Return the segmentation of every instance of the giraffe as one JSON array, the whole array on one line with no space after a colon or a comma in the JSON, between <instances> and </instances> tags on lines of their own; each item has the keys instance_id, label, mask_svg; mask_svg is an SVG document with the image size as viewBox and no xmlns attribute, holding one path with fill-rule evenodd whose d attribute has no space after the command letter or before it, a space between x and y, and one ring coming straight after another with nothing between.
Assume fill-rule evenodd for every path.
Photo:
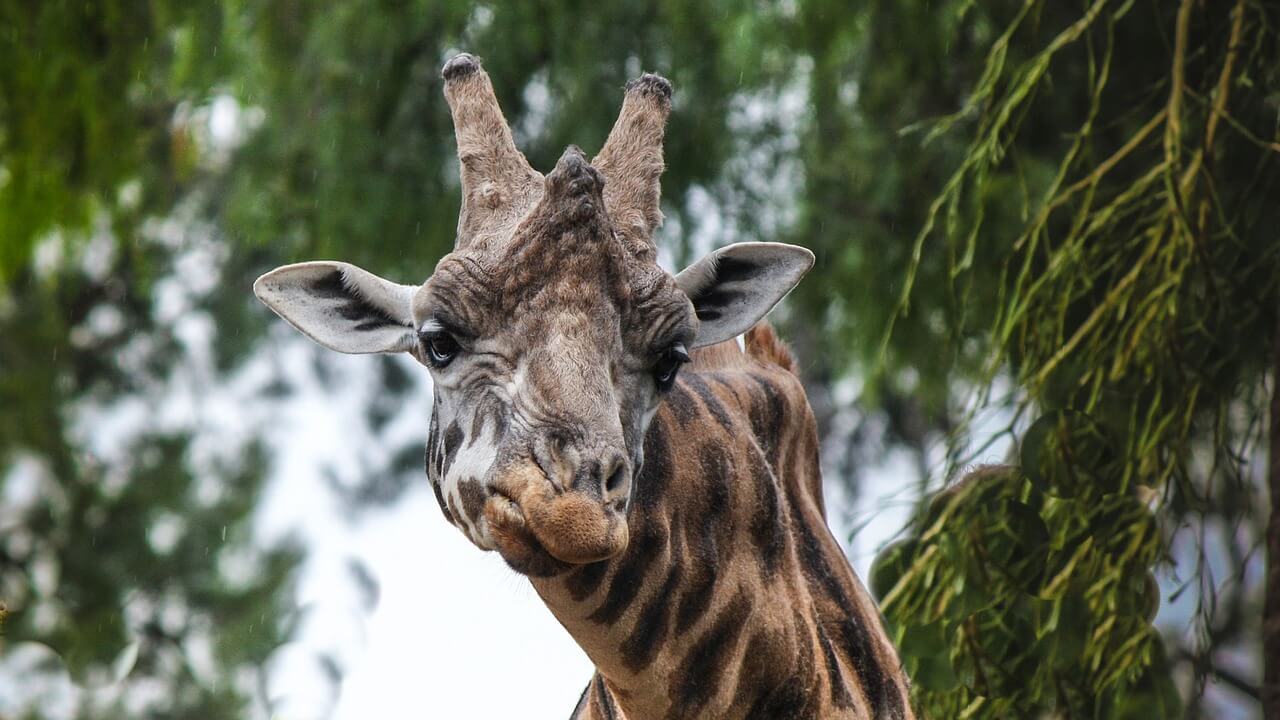
<instances>
[{"instance_id":1,"label":"giraffe","mask_svg":"<svg viewBox=\"0 0 1280 720\"><path fill-rule=\"evenodd\" d=\"M476 57L463 53L446 62L441 73L455 128L463 197L455 247L422 285L400 285L339 261L308 262L280 267L258 278L253 291L271 309L321 346L345 353L409 353L429 369L435 388L426 449L426 471L444 518L482 550L495 551L529 583L597 668L571 716L578 719L776 718L912 718L906 679L876 608L826 525L815 421L789 352L762 318L810 269L815 257L804 248L774 243L737 243L716 250L674 276L657 266L654 234L662 219L659 202L664 133L673 91L667 79L649 73L628 83L618 121L592 162L571 145L545 178L517 150L486 73Z\"/></svg>"}]
</instances>

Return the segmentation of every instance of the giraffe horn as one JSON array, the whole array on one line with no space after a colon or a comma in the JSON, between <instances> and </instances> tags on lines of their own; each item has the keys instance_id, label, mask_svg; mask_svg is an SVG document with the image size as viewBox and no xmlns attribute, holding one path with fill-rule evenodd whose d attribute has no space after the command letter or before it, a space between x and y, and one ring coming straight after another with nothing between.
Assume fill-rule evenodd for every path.
<instances>
[{"instance_id":1,"label":"giraffe horn","mask_svg":"<svg viewBox=\"0 0 1280 720\"><path fill-rule=\"evenodd\" d=\"M619 234L639 255L654 257L656 252L652 235L662 221L660 206L660 177L664 168L663 143L666 122L671 108L672 86L666 78L652 74L646 74L628 83L620 114L604 146L592 163L605 177L604 201Z\"/></svg>"},{"instance_id":2,"label":"giraffe horn","mask_svg":"<svg viewBox=\"0 0 1280 720\"><path fill-rule=\"evenodd\" d=\"M498 104L490 79L475 56L464 53L451 58L443 67L444 90L454 122L463 198L455 247L460 249L480 238L496 234L514 224L524 212L537 201L542 192L542 176L530 166L525 157L516 147L509 127Z\"/></svg>"}]
</instances>

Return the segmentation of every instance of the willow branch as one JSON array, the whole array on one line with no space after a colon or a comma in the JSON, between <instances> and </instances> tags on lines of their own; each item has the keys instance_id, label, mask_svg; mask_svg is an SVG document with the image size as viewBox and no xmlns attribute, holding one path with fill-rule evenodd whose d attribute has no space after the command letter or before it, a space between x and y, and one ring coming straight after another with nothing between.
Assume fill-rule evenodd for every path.
<instances>
[{"instance_id":1,"label":"willow branch","mask_svg":"<svg viewBox=\"0 0 1280 720\"><path fill-rule=\"evenodd\" d=\"M1184 196L1190 192L1196 175L1199 170L1205 155L1212 153L1212 147L1219 121L1226 111L1228 98L1230 94L1232 73L1240 49L1246 0L1239 0L1232 12L1233 17L1232 26L1226 58L1217 83L1210 114L1207 122L1202 150L1196 155L1183 174L1180 190Z\"/></svg>"}]
</instances>

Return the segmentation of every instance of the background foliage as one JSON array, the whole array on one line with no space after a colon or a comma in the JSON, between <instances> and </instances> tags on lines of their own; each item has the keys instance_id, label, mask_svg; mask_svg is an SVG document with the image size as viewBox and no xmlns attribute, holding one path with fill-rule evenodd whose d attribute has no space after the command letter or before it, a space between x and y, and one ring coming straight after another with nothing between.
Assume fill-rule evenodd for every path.
<instances>
[{"instance_id":1,"label":"background foliage","mask_svg":"<svg viewBox=\"0 0 1280 720\"><path fill-rule=\"evenodd\" d=\"M249 527L272 458L250 429L209 445L200 422L159 402L168 386L237 376L259 348L267 318L245 290L251 277L284 261L340 256L399 281L419 281L452 243L458 193L452 134L437 69L456 50L481 53L521 146L536 167L549 167L566 143L598 148L614 118L618 87L645 69L667 74L678 90L668 134L664 241L678 259L695 246L751 239L790 240L814 249L820 266L790 301L785 333L796 346L825 436L832 477L856 496L861 475L886 456L906 452L916 467L920 508L903 541L885 550L872 579L914 677L918 702L935 717L1151 717L1214 715L1221 701L1201 692L1206 681L1224 682L1236 706L1255 707L1261 673L1222 662L1224 650L1258 658L1264 497L1260 442L1274 361L1280 12L1271 2L955 0L658 3L224 2L8 0L0 4L0 594L10 607L4 642L34 639L56 649L82 682L123 681L111 704L80 707L81 716L243 717L264 705L255 677L293 626L290 586L302 549L255 545ZM418 475L418 447L406 447L388 468L360 478L359 505L392 503ZM1199 604L1195 633L1161 638L1151 625L1155 605L1185 591ZM1011 468L982 470L938 497L929 494L1012 438ZM288 377L264 377L256 394L267 402L291 392ZM405 382L384 367L385 403ZM375 429L383 412L375 399L365 417Z\"/></svg>"},{"instance_id":2,"label":"background foliage","mask_svg":"<svg viewBox=\"0 0 1280 720\"><path fill-rule=\"evenodd\" d=\"M1202 542L1206 514L1228 527L1247 555L1262 540L1258 450L1270 393L1264 385L1275 359L1277 183L1277 18L1275 8L1251 2L1158 4L1091 2L1080 8L1028 1L1001 22L961 110L920 125L925 140L959 132L969 143L929 206L915 240L899 305L887 316L891 326L915 300L924 256L933 255L961 317L942 326L963 367L967 335L979 333L976 409L990 407L998 374L1013 381L1011 433L1026 427L1018 418L1043 413L1020 437L1022 481L963 492L948 506L956 515L942 522L923 516L919 541L898 551L910 568L882 600L905 637L927 631L922 622L950 616L944 641L921 653L923 663L945 647L958 671L974 673L950 693L922 686L922 702L943 718L975 713L1028 715L1049 709L1072 716L1174 716L1166 652L1143 618L1146 573L1184 523L1198 527ZM1206 659L1238 629L1214 616L1217 588L1211 586L1202 600L1199 646L1181 653ZM1029 583L989 582L1007 555L1049 573ZM1001 686L985 662L1007 671L1012 663L1033 673ZM945 596L948 587L982 586L974 605ZM1003 533L1026 544L987 551L987 537ZM1215 671L1211 660L1195 662L1196 686ZM950 447L969 430L962 420ZM1232 568L1242 585L1248 566ZM999 254L982 260L979 246ZM952 466L967 462L953 451Z\"/></svg>"}]
</instances>

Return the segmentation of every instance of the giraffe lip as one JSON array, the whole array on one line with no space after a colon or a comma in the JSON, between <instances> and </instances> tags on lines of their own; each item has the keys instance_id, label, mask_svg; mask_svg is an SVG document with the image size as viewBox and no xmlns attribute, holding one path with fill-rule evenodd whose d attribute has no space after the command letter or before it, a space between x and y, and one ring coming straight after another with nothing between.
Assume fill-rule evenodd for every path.
<instances>
[{"instance_id":1,"label":"giraffe lip","mask_svg":"<svg viewBox=\"0 0 1280 720\"><path fill-rule=\"evenodd\" d=\"M505 490L495 487L490 487L489 501L486 505L485 514L496 543L498 552L513 569L528 576L537 577L551 576L569 569L570 565L559 560L550 554L529 526L520 504Z\"/></svg>"},{"instance_id":2,"label":"giraffe lip","mask_svg":"<svg viewBox=\"0 0 1280 720\"><path fill-rule=\"evenodd\" d=\"M488 486L484 512L495 547L511 567L525 574L543 574L576 565L599 561L616 555L626 548L628 533L625 516L621 510L603 502L599 494L582 490L564 491L557 488L539 466L531 461L498 472Z\"/></svg>"},{"instance_id":3,"label":"giraffe lip","mask_svg":"<svg viewBox=\"0 0 1280 720\"><path fill-rule=\"evenodd\" d=\"M497 500L503 510L518 516L521 522L525 521L524 514L519 504L513 496L508 492L501 488L491 486L489 489L491 498Z\"/></svg>"}]
</instances>

